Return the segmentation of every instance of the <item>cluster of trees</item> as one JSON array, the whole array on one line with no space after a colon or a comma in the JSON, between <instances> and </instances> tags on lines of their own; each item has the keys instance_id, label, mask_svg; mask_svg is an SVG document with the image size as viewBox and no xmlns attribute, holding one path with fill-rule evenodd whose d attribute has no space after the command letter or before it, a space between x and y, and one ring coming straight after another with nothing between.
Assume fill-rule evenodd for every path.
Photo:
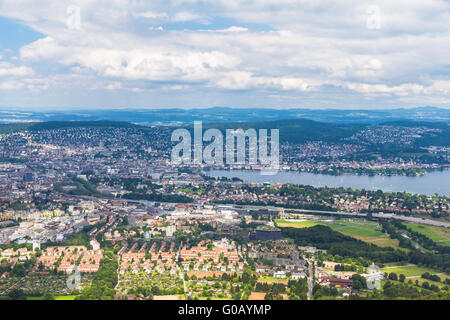
<instances>
[{"instance_id":1,"label":"cluster of trees","mask_svg":"<svg viewBox=\"0 0 450 320\"><path fill-rule=\"evenodd\" d=\"M313 289L312 293L315 300L324 299L330 299L330 297L335 297L339 295L339 293L337 289L333 287L329 286L322 286L318 284L315 284L313 288Z\"/></svg>"},{"instance_id":2,"label":"cluster of trees","mask_svg":"<svg viewBox=\"0 0 450 320\"><path fill-rule=\"evenodd\" d=\"M356 269L357 269L355 265L348 265L342 264L338 264L334 266L334 270L337 271L356 271Z\"/></svg>"},{"instance_id":3,"label":"cluster of trees","mask_svg":"<svg viewBox=\"0 0 450 320\"><path fill-rule=\"evenodd\" d=\"M426 272L422 274L421 277L428 280L432 281L439 282L441 281L440 277L437 275L433 275L428 272ZM445 279L448 280L450 279Z\"/></svg>"},{"instance_id":4,"label":"cluster of trees","mask_svg":"<svg viewBox=\"0 0 450 320\"><path fill-rule=\"evenodd\" d=\"M403 282L401 283L405 282L406 276L403 274L397 275L396 273L392 272L390 274L389 272L388 278L389 280L398 281Z\"/></svg>"},{"instance_id":5,"label":"cluster of trees","mask_svg":"<svg viewBox=\"0 0 450 320\"><path fill-rule=\"evenodd\" d=\"M269 301L278 300L283 300L283 296L280 294L276 294L272 292L269 292L265 295L264 300L271 300Z\"/></svg>"},{"instance_id":6,"label":"cluster of trees","mask_svg":"<svg viewBox=\"0 0 450 320\"><path fill-rule=\"evenodd\" d=\"M23 277L27 275L29 269L31 269L34 264L36 260L36 258L32 259L34 260L26 260L22 263L18 263L12 268L11 272L11 276L18 277Z\"/></svg>"},{"instance_id":7,"label":"cluster of trees","mask_svg":"<svg viewBox=\"0 0 450 320\"><path fill-rule=\"evenodd\" d=\"M63 187L64 186L60 185L55 186L55 188L58 192L72 194L70 195L85 196L106 197L110 197L110 195L104 194L98 191L95 185L86 180L75 177L72 180L74 185L76 186L76 189L68 191L64 191Z\"/></svg>"},{"instance_id":8,"label":"cluster of trees","mask_svg":"<svg viewBox=\"0 0 450 320\"><path fill-rule=\"evenodd\" d=\"M433 284L431 286L428 282L424 282L423 284L422 282L422 288L436 292L440 291L439 287Z\"/></svg>"},{"instance_id":9,"label":"cluster of trees","mask_svg":"<svg viewBox=\"0 0 450 320\"><path fill-rule=\"evenodd\" d=\"M93 279L91 286L83 288L81 292L80 296L77 297L77 300L110 300L114 299L115 293L114 289L117 283L118 279L117 271L118 263L116 258L112 252L108 251L105 253L98 270Z\"/></svg>"},{"instance_id":10,"label":"cluster of trees","mask_svg":"<svg viewBox=\"0 0 450 320\"><path fill-rule=\"evenodd\" d=\"M364 289L367 287L367 283L366 278L358 274L354 274L353 276L352 274L351 280L353 281L352 286L353 289L358 290Z\"/></svg>"},{"instance_id":11,"label":"cluster of trees","mask_svg":"<svg viewBox=\"0 0 450 320\"><path fill-rule=\"evenodd\" d=\"M304 279L294 280L290 280L288 283L288 287L290 291L290 293L302 300L306 300L307 299L308 285L307 280L305 277Z\"/></svg>"},{"instance_id":12,"label":"cluster of trees","mask_svg":"<svg viewBox=\"0 0 450 320\"><path fill-rule=\"evenodd\" d=\"M284 284L280 283L275 283L271 284L265 283L257 283L255 289L256 292L271 292L276 295L282 294L286 292L286 287Z\"/></svg>"},{"instance_id":13,"label":"cluster of trees","mask_svg":"<svg viewBox=\"0 0 450 320\"><path fill-rule=\"evenodd\" d=\"M383 287L383 292L384 296L391 299L398 298L416 299L420 298L423 294L416 288L402 283L397 283L397 284L390 281L387 281Z\"/></svg>"},{"instance_id":14,"label":"cluster of trees","mask_svg":"<svg viewBox=\"0 0 450 320\"><path fill-rule=\"evenodd\" d=\"M81 231L74 233L68 235L63 241L59 242L53 242L49 241L42 245L42 249L45 249L46 247L55 246L76 246L83 245L87 247L89 249L91 248L90 241L89 232L94 228L103 226L100 224L96 224L98 225L89 225L84 227Z\"/></svg>"}]
</instances>

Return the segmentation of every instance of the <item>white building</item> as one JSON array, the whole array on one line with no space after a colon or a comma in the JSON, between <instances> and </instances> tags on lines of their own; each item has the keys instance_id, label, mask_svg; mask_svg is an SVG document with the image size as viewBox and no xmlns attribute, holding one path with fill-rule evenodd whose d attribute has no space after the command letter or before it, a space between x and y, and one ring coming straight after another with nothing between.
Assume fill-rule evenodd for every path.
<instances>
[{"instance_id":1,"label":"white building","mask_svg":"<svg viewBox=\"0 0 450 320\"><path fill-rule=\"evenodd\" d=\"M381 271L379 267L373 264L372 265L368 267L366 273L360 275L366 278L367 286L368 289L381 289L381 281L384 277L384 275Z\"/></svg>"},{"instance_id":2,"label":"white building","mask_svg":"<svg viewBox=\"0 0 450 320\"><path fill-rule=\"evenodd\" d=\"M176 227L175 225L171 225L167 227L166 230L166 236L168 237L172 237L173 235L176 231Z\"/></svg>"},{"instance_id":3,"label":"white building","mask_svg":"<svg viewBox=\"0 0 450 320\"><path fill-rule=\"evenodd\" d=\"M32 243L32 249L33 251L40 250L40 241L38 240L34 240Z\"/></svg>"},{"instance_id":4,"label":"white building","mask_svg":"<svg viewBox=\"0 0 450 320\"><path fill-rule=\"evenodd\" d=\"M92 245L93 250L99 250L100 248L100 244L97 240L93 239L90 242L91 247Z\"/></svg>"}]
</instances>

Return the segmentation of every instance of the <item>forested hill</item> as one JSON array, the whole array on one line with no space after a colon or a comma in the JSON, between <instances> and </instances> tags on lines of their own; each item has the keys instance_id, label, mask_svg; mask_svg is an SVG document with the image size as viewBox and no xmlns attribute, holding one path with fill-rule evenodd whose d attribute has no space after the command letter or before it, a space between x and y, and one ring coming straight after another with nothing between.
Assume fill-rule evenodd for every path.
<instances>
[{"instance_id":1,"label":"forested hill","mask_svg":"<svg viewBox=\"0 0 450 320\"><path fill-rule=\"evenodd\" d=\"M216 128L221 130L230 129L236 129L241 128L246 130L250 128L259 129L280 129L280 142L299 143L303 143L311 141L320 141L332 143L350 141L349 138L352 137L351 141L354 143L360 142L360 138L354 135L366 131L362 136L372 135L373 140L365 141L369 144L378 144L376 136L390 135L387 129L398 129L391 133L403 136L416 134L409 131L402 132L402 129L423 128L427 130L422 130L418 129L419 134L415 138L411 146L427 146L431 145L442 146L450 146L450 125L443 122L427 122L405 121L387 122L379 125L357 124L335 124L303 119L292 119L288 120L278 120L274 121L221 123L203 125L203 129ZM397 139L390 139L396 144ZM387 141L381 137L380 141Z\"/></svg>"},{"instance_id":2,"label":"forested hill","mask_svg":"<svg viewBox=\"0 0 450 320\"><path fill-rule=\"evenodd\" d=\"M336 142L353 135L357 132L367 127L367 125L355 124L335 124L319 122L305 119L291 119L289 120L284 120L237 123L221 123L204 125L204 129L212 128L216 128L223 131L227 129L236 129L241 128L245 130L252 128L256 130L261 129L280 129L280 142L299 143L304 143L310 141Z\"/></svg>"},{"instance_id":3,"label":"forested hill","mask_svg":"<svg viewBox=\"0 0 450 320\"><path fill-rule=\"evenodd\" d=\"M402 143L398 138L411 137L409 147L417 148L424 146L450 146L450 125L442 122L425 122L405 121L387 122L379 125L357 124L337 124L321 122L305 119L290 119L284 120L245 122L238 122L203 124L203 131L212 128L220 129L224 134L226 129L274 129L280 129L280 142L299 144L312 141L320 141L328 143L365 143L365 145L372 145L397 146ZM19 123L4 124L0 125L0 133L8 133L24 131L34 132L53 129L82 128L132 128L146 130L152 130L152 128L122 121L53 121L51 122ZM163 127L170 131L179 127ZM185 126L192 131L192 126Z\"/></svg>"},{"instance_id":4,"label":"forested hill","mask_svg":"<svg viewBox=\"0 0 450 320\"><path fill-rule=\"evenodd\" d=\"M38 122L20 123L0 124L0 133L9 133L27 131L37 131L57 129L78 128L141 128L145 128L143 127L132 123L121 121L51 121L49 122Z\"/></svg>"}]
</instances>

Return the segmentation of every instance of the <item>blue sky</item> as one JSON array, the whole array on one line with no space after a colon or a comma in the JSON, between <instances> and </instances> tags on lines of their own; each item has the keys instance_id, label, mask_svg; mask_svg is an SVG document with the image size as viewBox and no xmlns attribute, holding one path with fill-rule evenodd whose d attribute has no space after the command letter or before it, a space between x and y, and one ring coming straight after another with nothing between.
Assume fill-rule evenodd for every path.
<instances>
[{"instance_id":1,"label":"blue sky","mask_svg":"<svg viewBox=\"0 0 450 320\"><path fill-rule=\"evenodd\" d=\"M41 34L22 24L18 20L0 17L0 49L3 52L8 52L10 49L10 54L17 55L20 48L45 36L46 35Z\"/></svg>"},{"instance_id":2,"label":"blue sky","mask_svg":"<svg viewBox=\"0 0 450 320\"><path fill-rule=\"evenodd\" d=\"M0 107L43 109L147 107L154 108L179 107L184 108L221 106L240 107L385 109L429 105L450 108L450 3L444 0L419 1L415 0L382 1L266 0L114 0L30 1L0 0Z\"/></svg>"}]
</instances>

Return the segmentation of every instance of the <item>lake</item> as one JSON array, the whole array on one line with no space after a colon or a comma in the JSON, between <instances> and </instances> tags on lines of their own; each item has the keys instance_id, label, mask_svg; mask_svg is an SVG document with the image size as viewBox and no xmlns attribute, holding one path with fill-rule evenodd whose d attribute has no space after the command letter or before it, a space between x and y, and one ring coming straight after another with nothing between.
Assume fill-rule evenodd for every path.
<instances>
[{"instance_id":1,"label":"lake","mask_svg":"<svg viewBox=\"0 0 450 320\"><path fill-rule=\"evenodd\" d=\"M348 174L336 176L321 174L287 171L279 172L275 175L261 175L259 171L243 170L214 170L203 172L210 177L224 177L231 178L236 177L246 182L269 183L286 183L306 185L318 187L328 186L329 187L340 187L357 189L376 190L380 189L387 192L404 192L432 195L437 194L450 197L450 169L442 171L434 171L422 176L409 177L396 175L392 176L373 176Z\"/></svg>"}]
</instances>

